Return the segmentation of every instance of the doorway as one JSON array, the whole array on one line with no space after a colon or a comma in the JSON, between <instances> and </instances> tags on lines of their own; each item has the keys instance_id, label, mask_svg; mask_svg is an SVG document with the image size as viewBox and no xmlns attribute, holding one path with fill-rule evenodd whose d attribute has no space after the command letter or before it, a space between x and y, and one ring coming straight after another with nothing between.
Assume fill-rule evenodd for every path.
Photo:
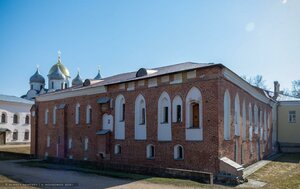
<instances>
[{"instance_id":1,"label":"doorway","mask_svg":"<svg viewBox=\"0 0 300 189\"><path fill-rule=\"evenodd\" d=\"M5 145L6 139L5 141L6 137L6 132L0 132L0 145Z\"/></svg>"}]
</instances>

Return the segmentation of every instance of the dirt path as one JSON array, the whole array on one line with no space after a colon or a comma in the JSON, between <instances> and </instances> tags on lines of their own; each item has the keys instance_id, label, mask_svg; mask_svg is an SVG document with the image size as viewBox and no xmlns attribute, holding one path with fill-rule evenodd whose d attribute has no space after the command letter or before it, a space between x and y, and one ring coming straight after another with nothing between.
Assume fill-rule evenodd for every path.
<instances>
[{"instance_id":1,"label":"dirt path","mask_svg":"<svg viewBox=\"0 0 300 189\"><path fill-rule=\"evenodd\" d=\"M7 161L0 161L0 174L6 175L13 179L17 180L21 180L27 183L35 184L42 183L48 183L52 184L59 183L75 183L79 186L71 187L47 187L52 189L57 188L63 188L65 189L70 188L83 189L90 188L88 189L98 188L107 188L120 189L118 188L127 189L155 189L184 188L182 187L177 187L173 186L156 184L148 183L141 181L135 181L123 179L114 178L83 173L73 171L55 170L41 168L27 167L17 164L18 160L11 160Z\"/></svg>"}]
</instances>

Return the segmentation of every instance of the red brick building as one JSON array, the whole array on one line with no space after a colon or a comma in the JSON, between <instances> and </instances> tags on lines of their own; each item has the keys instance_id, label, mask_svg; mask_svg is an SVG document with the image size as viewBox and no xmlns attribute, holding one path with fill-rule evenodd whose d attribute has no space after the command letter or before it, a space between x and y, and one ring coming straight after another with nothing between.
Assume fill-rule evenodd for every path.
<instances>
[{"instance_id":1,"label":"red brick building","mask_svg":"<svg viewBox=\"0 0 300 189\"><path fill-rule=\"evenodd\" d=\"M145 167L176 168L211 172L215 174L221 171L220 166L220 158L226 157L240 164L249 165L272 153L272 100L265 95L263 91L253 87L233 72L221 64L199 64L190 62L152 69L141 69L135 72L126 73L98 80L87 80L81 85L49 93L36 97L35 105L32 109L32 139L31 152L41 158L46 157L125 164L132 164Z\"/></svg>"}]
</instances>

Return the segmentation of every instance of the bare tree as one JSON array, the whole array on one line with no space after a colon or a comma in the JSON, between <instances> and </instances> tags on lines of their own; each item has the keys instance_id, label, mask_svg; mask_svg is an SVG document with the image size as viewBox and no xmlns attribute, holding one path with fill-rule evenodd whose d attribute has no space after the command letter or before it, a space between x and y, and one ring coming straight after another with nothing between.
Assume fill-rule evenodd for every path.
<instances>
[{"instance_id":1,"label":"bare tree","mask_svg":"<svg viewBox=\"0 0 300 189\"><path fill-rule=\"evenodd\" d=\"M292 95L295 97L300 98L300 80L296 80L292 81Z\"/></svg>"},{"instance_id":2,"label":"bare tree","mask_svg":"<svg viewBox=\"0 0 300 189\"><path fill-rule=\"evenodd\" d=\"M267 89L267 87L265 83L266 82L263 78L262 75L255 75L257 76L247 78L244 74L243 76L241 76L243 79L252 85L263 89Z\"/></svg>"}]
</instances>

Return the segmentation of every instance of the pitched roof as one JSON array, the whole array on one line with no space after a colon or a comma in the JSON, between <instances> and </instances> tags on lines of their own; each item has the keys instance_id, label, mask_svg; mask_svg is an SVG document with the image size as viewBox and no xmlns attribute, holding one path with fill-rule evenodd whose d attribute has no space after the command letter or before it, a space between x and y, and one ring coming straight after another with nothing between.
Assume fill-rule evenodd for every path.
<instances>
[{"instance_id":1,"label":"pitched roof","mask_svg":"<svg viewBox=\"0 0 300 189\"><path fill-rule=\"evenodd\" d=\"M34 104L34 102L29 100L24 99L19 97L8 95L6 95L0 94L0 101L11 102L19 103L30 104Z\"/></svg>"},{"instance_id":2,"label":"pitched roof","mask_svg":"<svg viewBox=\"0 0 300 189\"><path fill-rule=\"evenodd\" d=\"M154 77L162 75L190 70L192 70L198 68L202 68L206 67L219 65L220 66L222 64L204 63L184 62L186 63L181 63L168 66L167 66L148 69L145 70L149 70L153 71L149 74L141 77L136 77L136 72L138 71L131 72L115 75L110 77L102 78L102 81L94 84L96 86L100 86L112 84L116 83L125 82L142 79Z\"/></svg>"}]
</instances>

